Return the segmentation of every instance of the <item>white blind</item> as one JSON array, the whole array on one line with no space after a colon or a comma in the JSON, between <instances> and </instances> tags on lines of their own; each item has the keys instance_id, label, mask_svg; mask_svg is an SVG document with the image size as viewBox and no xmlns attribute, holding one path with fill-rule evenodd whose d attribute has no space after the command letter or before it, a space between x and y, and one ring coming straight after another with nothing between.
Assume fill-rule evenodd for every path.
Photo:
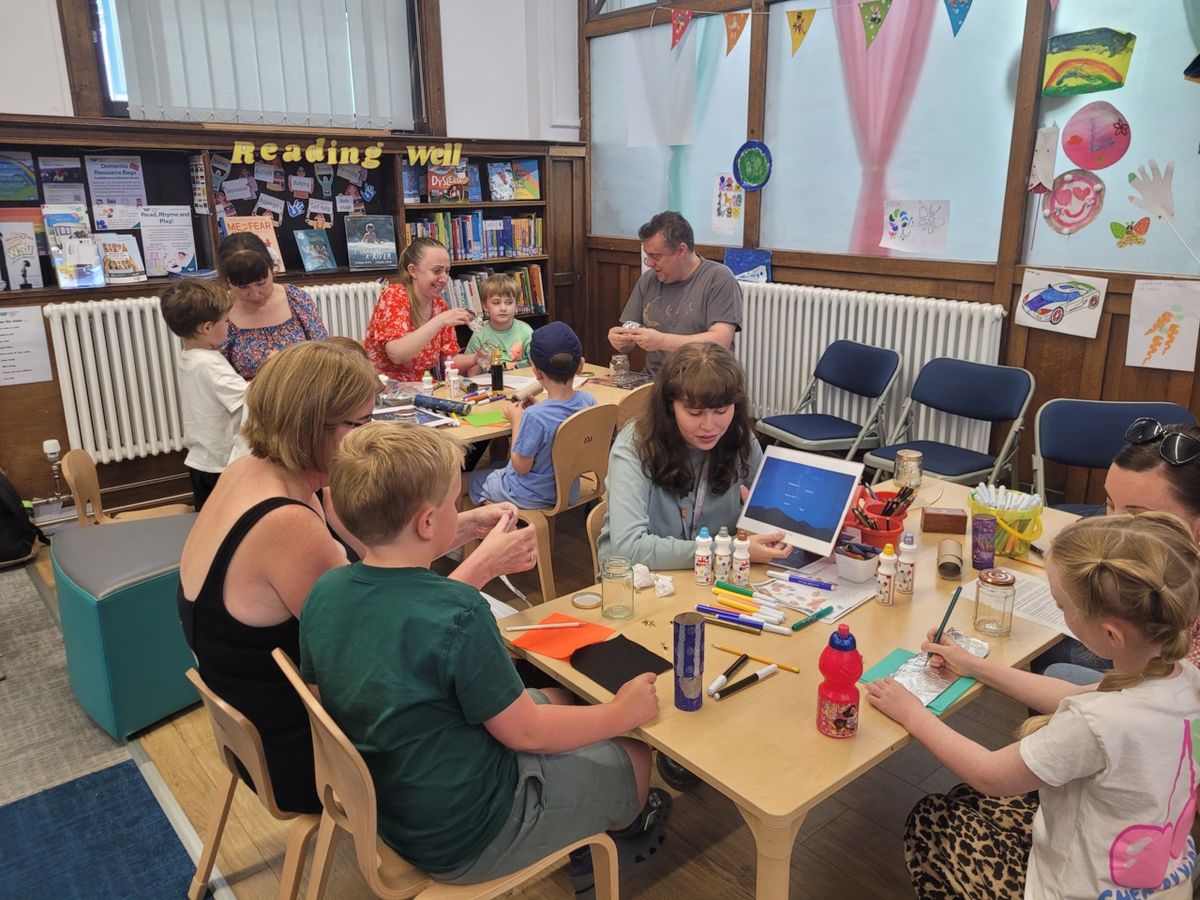
<instances>
[{"instance_id":1,"label":"white blind","mask_svg":"<svg viewBox=\"0 0 1200 900\"><path fill-rule=\"evenodd\" d=\"M414 126L407 3L392 0L173 0L115 0L128 88L130 118L177 121L205 121L373 128L411 130Z\"/></svg>"}]
</instances>

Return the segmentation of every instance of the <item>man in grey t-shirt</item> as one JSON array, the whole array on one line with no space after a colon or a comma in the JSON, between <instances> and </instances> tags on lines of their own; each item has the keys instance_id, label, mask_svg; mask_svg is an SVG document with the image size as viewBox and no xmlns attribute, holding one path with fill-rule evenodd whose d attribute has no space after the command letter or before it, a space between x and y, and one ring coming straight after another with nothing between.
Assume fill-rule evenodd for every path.
<instances>
[{"instance_id":1,"label":"man in grey t-shirt","mask_svg":"<svg viewBox=\"0 0 1200 900\"><path fill-rule=\"evenodd\" d=\"M613 327L608 334L610 344L619 352L625 353L637 348L646 351L647 369L655 376L669 353L686 343L707 340L731 349L735 333L741 329L742 304L740 287L727 267L696 255L692 227L679 213L668 211L657 215L638 230L649 269L639 279L621 315L622 323L633 321L640 324L639 328Z\"/></svg>"}]
</instances>

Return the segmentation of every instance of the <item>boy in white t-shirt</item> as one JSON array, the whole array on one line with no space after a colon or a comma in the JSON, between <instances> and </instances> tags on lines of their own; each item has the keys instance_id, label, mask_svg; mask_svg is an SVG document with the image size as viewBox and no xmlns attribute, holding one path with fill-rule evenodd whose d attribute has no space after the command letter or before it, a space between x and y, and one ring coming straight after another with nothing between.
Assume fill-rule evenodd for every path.
<instances>
[{"instance_id":1,"label":"boy in white t-shirt","mask_svg":"<svg viewBox=\"0 0 1200 900\"><path fill-rule=\"evenodd\" d=\"M217 349L227 337L231 299L222 285L206 279L187 278L166 286L160 297L161 311L168 328L181 339L183 347L177 367L185 441L188 448L185 464L190 476L195 508L199 512L227 464L247 451L240 434L247 383Z\"/></svg>"}]
</instances>

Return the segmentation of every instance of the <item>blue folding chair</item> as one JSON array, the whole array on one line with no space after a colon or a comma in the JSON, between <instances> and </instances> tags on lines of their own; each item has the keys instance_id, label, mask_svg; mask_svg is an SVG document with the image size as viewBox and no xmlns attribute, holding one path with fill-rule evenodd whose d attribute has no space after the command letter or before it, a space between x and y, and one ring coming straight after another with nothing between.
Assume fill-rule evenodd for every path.
<instances>
[{"instance_id":1,"label":"blue folding chair","mask_svg":"<svg viewBox=\"0 0 1200 900\"><path fill-rule=\"evenodd\" d=\"M876 474L894 472L896 452L907 448L923 453L923 468L926 473L952 482L970 484L980 481L994 482L1001 471L1011 468L1016 455L1023 419L1034 389L1035 381L1031 373L1021 368L977 363L944 357L931 359L921 370L901 411L899 421L886 446L865 454L864 464L876 469ZM1011 425L999 453L995 456L939 441L919 439L903 441L912 427L915 416L914 404L918 403L937 411L968 419L993 423L1011 420Z\"/></svg>"},{"instance_id":2,"label":"blue folding chair","mask_svg":"<svg viewBox=\"0 0 1200 900\"><path fill-rule=\"evenodd\" d=\"M874 347L847 340L839 340L832 343L822 355L794 413L768 417L759 421L755 429L763 435L796 448L812 452L845 451L845 459L852 459L859 449L877 447L883 438L886 400L900 370L901 356L893 350ZM873 400L863 425L834 415L808 412L817 402L819 382L848 393Z\"/></svg>"},{"instance_id":3,"label":"blue folding chair","mask_svg":"<svg viewBox=\"0 0 1200 900\"><path fill-rule=\"evenodd\" d=\"M1058 398L1047 401L1039 409L1035 418L1035 446L1032 461L1037 492L1046 499L1045 464L1047 460L1067 465L1095 469L1106 469L1125 444L1125 433L1132 422L1141 417L1153 418L1163 424L1196 424L1196 417L1185 407L1170 402L1125 402ZM1104 513L1102 504L1059 504L1052 507L1083 516Z\"/></svg>"}]
</instances>

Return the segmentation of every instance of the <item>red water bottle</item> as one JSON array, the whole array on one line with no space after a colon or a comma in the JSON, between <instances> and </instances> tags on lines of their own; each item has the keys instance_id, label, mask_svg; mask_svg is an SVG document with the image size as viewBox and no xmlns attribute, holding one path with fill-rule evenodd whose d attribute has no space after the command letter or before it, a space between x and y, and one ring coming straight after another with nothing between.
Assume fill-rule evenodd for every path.
<instances>
[{"instance_id":1,"label":"red water bottle","mask_svg":"<svg viewBox=\"0 0 1200 900\"><path fill-rule=\"evenodd\" d=\"M847 624L841 623L830 637L828 646L823 650L819 660L819 669L825 679L818 687L817 727L820 732L834 738L851 738L857 733L860 696L857 682L863 672L863 660L856 648L856 642Z\"/></svg>"}]
</instances>

